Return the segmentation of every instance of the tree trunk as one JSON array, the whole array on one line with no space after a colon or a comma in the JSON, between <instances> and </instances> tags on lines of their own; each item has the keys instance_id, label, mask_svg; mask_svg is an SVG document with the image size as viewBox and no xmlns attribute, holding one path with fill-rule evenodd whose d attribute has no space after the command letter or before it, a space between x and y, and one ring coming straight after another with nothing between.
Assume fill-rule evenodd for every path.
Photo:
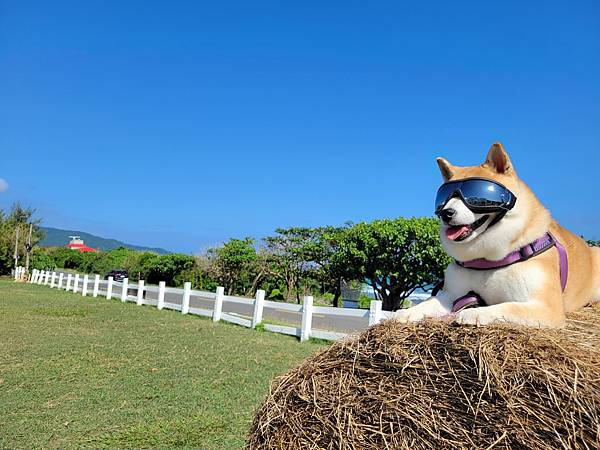
<instances>
[{"instance_id":1,"label":"tree trunk","mask_svg":"<svg viewBox=\"0 0 600 450\"><path fill-rule=\"evenodd\" d=\"M340 282L338 282L334 293L333 304L334 307L339 307L339 299L341 295Z\"/></svg>"},{"instance_id":2,"label":"tree trunk","mask_svg":"<svg viewBox=\"0 0 600 450\"><path fill-rule=\"evenodd\" d=\"M258 284L259 284L263 277L264 273L263 271L260 271L254 279L248 291L246 291L246 295L250 295L253 296L255 295L258 288Z\"/></svg>"},{"instance_id":3,"label":"tree trunk","mask_svg":"<svg viewBox=\"0 0 600 450\"><path fill-rule=\"evenodd\" d=\"M383 288L377 290L382 299L382 309L388 311L395 311L400 308L402 297L401 293L394 290L390 290Z\"/></svg>"}]
</instances>

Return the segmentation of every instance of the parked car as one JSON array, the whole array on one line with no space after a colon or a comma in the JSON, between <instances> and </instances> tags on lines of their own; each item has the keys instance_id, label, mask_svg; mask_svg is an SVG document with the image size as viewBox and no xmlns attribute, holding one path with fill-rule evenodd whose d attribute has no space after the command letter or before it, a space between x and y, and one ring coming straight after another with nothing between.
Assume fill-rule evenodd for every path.
<instances>
[{"instance_id":1,"label":"parked car","mask_svg":"<svg viewBox=\"0 0 600 450\"><path fill-rule=\"evenodd\" d=\"M122 281L126 278L128 278L128 274L127 270L121 269L112 269L105 277L105 279L107 279L111 276L112 276L114 281Z\"/></svg>"}]
</instances>

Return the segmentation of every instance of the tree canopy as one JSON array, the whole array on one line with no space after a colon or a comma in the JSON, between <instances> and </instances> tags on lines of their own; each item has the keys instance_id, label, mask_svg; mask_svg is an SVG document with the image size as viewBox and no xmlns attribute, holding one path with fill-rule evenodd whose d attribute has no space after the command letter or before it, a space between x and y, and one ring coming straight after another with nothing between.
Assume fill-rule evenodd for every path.
<instances>
[{"instance_id":1,"label":"tree canopy","mask_svg":"<svg viewBox=\"0 0 600 450\"><path fill-rule=\"evenodd\" d=\"M368 282L383 302L383 309L394 310L400 307L403 300L418 288L424 289L440 280L443 276L443 272L451 260L442 249L439 237L439 222L434 218L399 218L395 219L377 220L370 223L360 223L350 227L342 233L338 251L333 256L334 264L346 280L355 280Z\"/></svg>"},{"instance_id":2,"label":"tree canopy","mask_svg":"<svg viewBox=\"0 0 600 450\"><path fill-rule=\"evenodd\" d=\"M8 274L14 266L15 245L18 232L17 258L19 264L24 265L27 253L27 245L30 226L32 226L32 234L31 241L33 246L43 238L43 233L39 228L41 220L34 218L35 209L22 207L19 203L15 203L8 213L0 209L0 274Z\"/></svg>"}]
</instances>

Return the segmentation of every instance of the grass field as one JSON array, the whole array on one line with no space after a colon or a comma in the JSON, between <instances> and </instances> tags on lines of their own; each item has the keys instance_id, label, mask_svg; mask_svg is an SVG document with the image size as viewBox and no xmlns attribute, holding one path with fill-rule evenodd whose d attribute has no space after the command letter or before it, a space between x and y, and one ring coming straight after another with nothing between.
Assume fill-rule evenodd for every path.
<instances>
[{"instance_id":1,"label":"grass field","mask_svg":"<svg viewBox=\"0 0 600 450\"><path fill-rule=\"evenodd\" d=\"M299 363L302 359L324 347L315 343L300 344L292 337L250 330L223 323L214 324L208 319L182 315L173 311L160 311L148 306L141 307L101 298L94 299L37 285L24 285L0 279L0 448L113 448L169 448L178 447L208 449L241 448L254 411L259 406L272 378Z\"/></svg>"}]
</instances>

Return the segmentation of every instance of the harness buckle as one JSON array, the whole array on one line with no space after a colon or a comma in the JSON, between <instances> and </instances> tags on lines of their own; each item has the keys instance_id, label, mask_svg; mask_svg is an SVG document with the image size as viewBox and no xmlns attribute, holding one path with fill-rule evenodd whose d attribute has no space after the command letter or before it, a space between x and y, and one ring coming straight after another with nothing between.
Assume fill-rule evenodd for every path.
<instances>
[{"instance_id":1,"label":"harness buckle","mask_svg":"<svg viewBox=\"0 0 600 450\"><path fill-rule=\"evenodd\" d=\"M526 259L530 257L532 255L527 255L525 249L528 247L521 247L519 250L519 252L521 259Z\"/></svg>"}]
</instances>

